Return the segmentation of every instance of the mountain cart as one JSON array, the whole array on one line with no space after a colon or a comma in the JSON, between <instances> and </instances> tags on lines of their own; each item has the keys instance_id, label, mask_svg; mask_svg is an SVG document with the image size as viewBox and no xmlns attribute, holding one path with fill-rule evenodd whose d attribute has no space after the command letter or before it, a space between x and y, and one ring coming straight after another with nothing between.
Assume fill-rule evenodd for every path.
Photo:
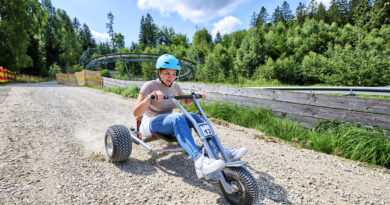
<instances>
[{"instance_id":1,"label":"mountain cart","mask_svg":"<svg viewBox=\"0 0 390 205\"><path fill-rule=\"evenodd\" d=\"M183 95L177 96L169 95L165 95L164 99L169 100L173 100L178 108L187 116L194 125L195 130L203 145L198 148L204 149L210 158L215 159L222 159L225 163L224 167L210 174L202 176L206 180L218 180L221 191L227 200L232 204L256 204L259 196L259 190L258 185L255 179L249 171L245 167L246 162L240 160L232 162L229 159L210 122L198 102L197 99L201 97L200 95L193 93L190 95ZM132 127L129 129L123 125L114 125L109 127L106 132L104 139L106 153L112 162L117 162L126 161L130 156L132 149L132 144L140 145L150 152L150 154L155 155L162 152L184 151L183 147L177 146L155 148L148 145L148 142L157 139L162 139L171 142L177 141L174 136L167 136L156 134L149 138L145 138L139 133L140 119L137 118L137 125ZM180 99L193 99L194 102L204 122L199 123L191 116L179 102ZM218 149L218 153L216 156L211 149L209 142L214 137Z\"/></svg>"}]
</instances>

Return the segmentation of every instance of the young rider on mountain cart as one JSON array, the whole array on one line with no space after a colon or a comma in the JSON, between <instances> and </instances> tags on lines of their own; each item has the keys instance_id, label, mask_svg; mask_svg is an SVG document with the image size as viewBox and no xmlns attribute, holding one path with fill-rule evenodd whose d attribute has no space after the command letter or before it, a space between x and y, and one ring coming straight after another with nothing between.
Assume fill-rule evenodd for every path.
<instances>
[{"instance_id":1,"label":"young rider on mountain cart","mask_svg":"<svg viewBox=\"0 0 390 205\"><path fill-rule=\"evenodd\" d=\"M181 68L177 59L173 55L165 54L158 58L156 65L156 71L158 75L158 79L147 82L143 85L141 89L133 111L133 116L143 116L141 121L140 132L143 137L147 137L156 133L168 136L175 136L180 145L194 161L197 176L200 178L222 168L225 164L223 160L219 159L213 159L203 155L195 143L192 135L190 129L194 127L193 123L183 114L171 112L176 107L175 103L169 100L164 100L164 95L183 95L184 93L178 83L174 82ZM225 151L232 162L238 160L247 152L247 148L234 149L232 148L225 148ZM203 121L195 112L190 114L198 123ZM184 99L180 101L185 105L189 105L193 103L193 99ZM213 138L210 146L215 153L217 153L216 143ZM202 98L206 97L205 93L199 92Z\"/></svg>"},{"instance_id":2,"label":"young rider on mountain cart","mask_svg":"<svg viewBox=\"0 0 390 205\"><path fill-rule=\"evenodd\" d=\"M223 147L211 124L200 105L197 99L206 97L204 93L185 95L179 85L174 82L180 70L179 61L171 55L166 54L161 56L157 59L156 68L158 79L147 82L142 86L135 106L133 110L133 115L137 117L137 127L132 126L129 130L125 125L114 125L109 127L106 132L104 139L107 154L112 162L119 162L127 160L131 153L132 149L132 144L141 145L154 155L161 152L180 151L186 151L190 157L194 160L195 171L198 177L207 180L214 179L218 180L222 193L230 203L234 205L247 204L256 204L259 198L259 190L258 185L254 177L245 167L246 163L239 159L248 151L247 148L236 149ZM156 148L151 146L148 142L159 138L163 139L169 142L176 141L181 145L178 147L170 147ZM188 113L178 100L187 105L194 103L200 114L200 116L194 113ZM201 141L202 146L196 146L190 129L194 129ZM184 113L171 113L175 107L177 107ZM142 116L142 121L140 122L140 116Z\"/></svg>"}]
</instances>

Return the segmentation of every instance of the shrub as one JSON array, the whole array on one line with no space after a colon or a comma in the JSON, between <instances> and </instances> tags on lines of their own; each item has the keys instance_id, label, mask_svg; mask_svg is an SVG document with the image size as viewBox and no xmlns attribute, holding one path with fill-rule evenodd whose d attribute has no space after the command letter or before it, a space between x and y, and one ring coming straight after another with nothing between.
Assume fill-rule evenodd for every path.
<instances>
[{"instance_id":1,"label":"shrub","mask_svg":"<svg viewBox=\"0 0 390 205\"><path fill-rule=\"evenodd\" d=\"M132 86L128 88L123 90L121 93L122 96L127 97L133 98L137 98L139 93L140 89L138 86L134 85L132 85Z\"/></svg>"},{"instance_id":2,"label":"shrub","mask_svg":"<svg viewBox=\"0 0 390 205\"><path fill-rule=\"evenodd\" d=\"M61 68L56 64L52 64L54 65L50 66L49 71L49 77L54 78L56 77L56 74L61 72Z\"/></svg>"},{"instance_id":3,"label":"shrub","mask_svg":"<svg viewBox=\"0 0 390 205\"><path fill-rule=\"evenodd\" d=\"M111 76L108 70L106 69L102 70L101 71L101 76L106 77L111 77Z\"/></svg>"}]
</instances>

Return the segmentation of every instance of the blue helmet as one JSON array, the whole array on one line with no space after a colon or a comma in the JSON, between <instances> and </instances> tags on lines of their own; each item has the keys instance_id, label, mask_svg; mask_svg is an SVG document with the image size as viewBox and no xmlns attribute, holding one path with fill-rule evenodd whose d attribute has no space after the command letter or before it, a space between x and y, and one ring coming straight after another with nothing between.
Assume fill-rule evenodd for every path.
<instances>
[{"instance_id":1,"label":"blue helmet","mask_svg":"<svg viewBox=\"0 0 390 205\"><path fill-rule=\"evenodd\" d=\"M179 61L173 56L168 54L162 54L157 60L156 65L156 69L162 69L160 68L167 69L174 69L180 71L181 67L180 69Z\"/></svg>"}]
</instances>

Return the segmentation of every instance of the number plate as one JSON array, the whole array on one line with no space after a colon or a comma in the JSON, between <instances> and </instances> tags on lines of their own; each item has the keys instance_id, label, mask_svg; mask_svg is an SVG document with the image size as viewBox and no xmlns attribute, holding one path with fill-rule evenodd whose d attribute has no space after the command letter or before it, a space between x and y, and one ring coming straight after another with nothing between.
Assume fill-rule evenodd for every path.
<instances>
[{"instance_id":1,"label":"number plate","mask_svg":"<svg viewBox=\"0 0 390 205\"><path fill-rule=\"evenodd\" d=\"M208 126L210 125L204 125L200 126L200 128L205 136L207 136L213 134L213 133L210 127Z\"/></svg>"}]
</instances>

